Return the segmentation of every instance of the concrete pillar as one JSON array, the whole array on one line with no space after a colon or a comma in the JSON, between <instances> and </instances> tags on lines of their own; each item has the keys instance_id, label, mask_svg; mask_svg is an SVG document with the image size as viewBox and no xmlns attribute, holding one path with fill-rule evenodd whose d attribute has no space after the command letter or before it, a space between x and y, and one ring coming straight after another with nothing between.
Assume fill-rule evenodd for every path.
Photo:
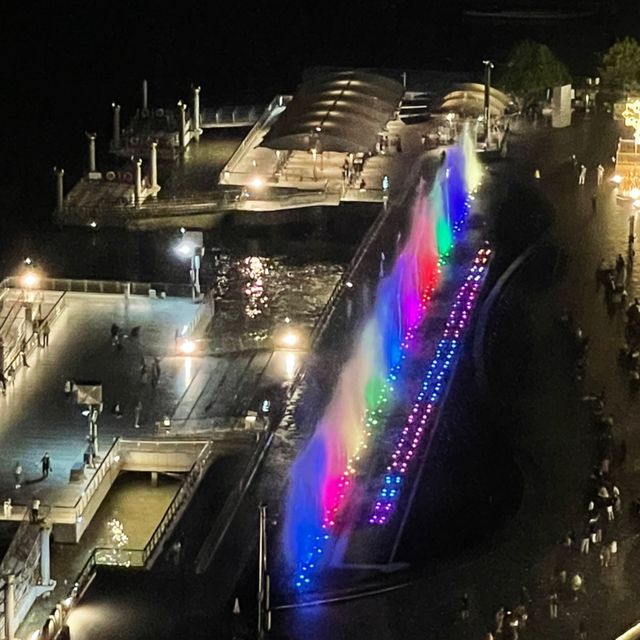
<instances>
[{"instance_id":1,"label":"concrete pillar","mask_svg":"<svg viewBox=\"0 0 640 640\"><path fill-rule=\"evenodd\" d=\"M142 79L142 109L148 109L148 84L146 79Z\"/></svg>"},{"instance_id":2,"label":"concrete pillar","mask_svg":"<svg viewBox=\"0 0 640 640\"><path fill-rule=\"evenodd\" d=\"M179 122L179 145L181 150L184 150L186 146L186 106L181 100L178 103L180 121Z\"/></svg>"},{"instance_id":3,"label":"concrete pillar","mask_svg":"<svg viewBox=\"0 0 640 640\"><path fill-rule=\"evenodd\" d=\"M121 147L121 131L120 116L121 106L115 103L112 103L113 115L113 132L112 136L113 148L117 149Z\"/></svg>"},{"instance_id":4,"label":"concrete pillar","mask_svg":"<svg viewBox=\"0 0 640 640\"><path fill-rule=\"evenodd\" d=\"M201 87L196 85L193 89L193 130L197 141L198 140L202 131L200 127L200 95Z\"/></svg>"},{"instance_id":5,"label":"concrete pillar","mask_svg":"<svg viewBox=\"0 0 640 640\"><path fill-rule=\"evenodd\" d=\"M142 196L142 159L138 158L136 161L135 174L135 192L134 192L136 204L140 204Z\"/></svg>"},{"instance_id":6,"label":"concrete pillar","mask_svg":"<svg viewBox=\"0 0 640 640\"><path fill-rule=\"evenodd\" d=\"M152 487L157 487L158 485L158 472L151 472L151 483Z\"/></svg>"},{"instance_id":7,"label":"concrete pillar","mask_svg":"<svg viewBox=\"0 0 640 640\"><path fill-rule=\"evenodd\" d=\"M64 210L64 169L58 169L54 167L54 172L56 176L56 213L62 214Z\"/></svg>"},{"instance_id":8,"label":"concrete pillar","mask_svg":"<svg viewBox=\"0 0 640 640\"><path fill-rule=\"evenodd\" d=\"M5 576L5 593L4 612L5 616L4 621L4 634L5 640L14 640L15 612L15 578L14 574L9 574Z\"/></svg>"},{"instance_id":9,"label":"concrete pillar","mask_svg":"<svg viewBox=\"0 0 640 640\"><path fill-rule=\"evenodd\" d=\"M157 142L153 141L150 145L150 177L152 193L153 197L157 195L156 193L158 185L157 176Z\"/></svg>"},{"instance_id":10,"label":"concrete pillar","mask_svg":"<svg viewBox=\"0 0 640 640\"><path fill-rule=\"evenodd\" d=\"M96 133L91 133L87 132L86 136L88 140L89 172L96 172Z\"/></svg>"},{"instance_id":11,"label":"concrete pillar","mask_svg":"<svg viewBox=\"0 0 640 640\"><path fill-rule=\"evenodd\" d=\"M40 569L41 577L42 581L42 585L47 586L51 584L50 565L50 541L51 525L46 521L41 524L40 535L41 548Z\"/></svg>"}]
</instances>

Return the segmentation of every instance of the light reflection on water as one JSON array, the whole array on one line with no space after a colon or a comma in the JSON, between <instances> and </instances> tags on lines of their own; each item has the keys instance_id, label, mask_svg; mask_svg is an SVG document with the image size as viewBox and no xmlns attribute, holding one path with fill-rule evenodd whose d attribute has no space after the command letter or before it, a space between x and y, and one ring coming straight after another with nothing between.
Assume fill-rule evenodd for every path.
<instances>
[{"instance_id":1,"label":"light reflection on water","mask_svg":"<svg viewBox=\"0 0 640 640\"><path fill-rule=\"evenodd\" d=\"M270 339L277 330L290 321L308 335L342 274L344 266L338 263L318 262L298 263L286 262L284 258L269 258L257 256L222 256L218 265L220 297L216 302L216 314L208 332L215 347L223 350L244 349L271 346Z\"/></svg>"}]
</instances>

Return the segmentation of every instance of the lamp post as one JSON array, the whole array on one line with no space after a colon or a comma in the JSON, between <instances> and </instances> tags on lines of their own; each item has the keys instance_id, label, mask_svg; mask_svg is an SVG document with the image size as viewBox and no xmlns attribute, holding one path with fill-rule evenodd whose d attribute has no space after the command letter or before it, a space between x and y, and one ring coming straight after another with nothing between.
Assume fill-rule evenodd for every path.
<instances>
[{"instance_id":1,"label":"lamp post","mask_svg":"<svg viewBox=\"0 0 640 640\"><path fill-rule=\"evenodd\" d=\"M489 122L490 116L490 98L491 76L491 71L494 67L494 64L489 60L482 60L485 67L485 79L484 102L484 116L485 140L486 148L489 149L490 137L490 126Z\"/></svg>"},{"instance_id":2,"label":"lamp post","mask_svg":"<svg viewBox=\"0 0 640 640\"><path fill-rule=\"evenodd\" d=\"M182 239L175 248L176 253L182 257L190 259L190 269L189 271L192 290L192 300L199 301L201 297L201 289L199 277L201 262L205 250L203 244L202 232L188 231L181 229L182 235Z\"/></svg>"}]
</instances>

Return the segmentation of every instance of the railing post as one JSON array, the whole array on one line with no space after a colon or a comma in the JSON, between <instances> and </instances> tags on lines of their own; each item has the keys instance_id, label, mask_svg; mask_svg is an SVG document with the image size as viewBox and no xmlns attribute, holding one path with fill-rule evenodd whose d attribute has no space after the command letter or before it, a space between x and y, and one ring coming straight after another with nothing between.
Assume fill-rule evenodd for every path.
<instances>
[{"instance_id":1,"label":"railing post","mask_svg":"<svg viewBox=\"0 0 640 640\"><path fill-rule=\"evenodd\" d=\"M51 525L45 520L41 525L40 534L41 550L40 565L41 581L44 586L48 586L51 584L50 567L50 541Z\"/></svg>"},{"instance_id":2,"label":"railing post","mask_svg":"<svg viewBox=\"0 0 640 640\"><path fill-rule=\"evenodd\" d=\"M4 634L5 640L14 640L14 634L13 636L14 626L15 604L15 578L14 574L9 574L5 576L5 588L4 611Z\"/></svg>"}]
</instances>

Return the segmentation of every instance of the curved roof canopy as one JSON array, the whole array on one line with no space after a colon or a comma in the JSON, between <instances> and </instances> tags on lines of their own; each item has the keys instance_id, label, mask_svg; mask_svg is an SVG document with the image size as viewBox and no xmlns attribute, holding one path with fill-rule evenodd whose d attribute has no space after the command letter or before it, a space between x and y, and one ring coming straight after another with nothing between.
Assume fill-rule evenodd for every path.
<instances>
[{"instance_id":1,"label":"curved roof canopy","mask_svg":"<svg viewBox=\"0 0 640 640\"><path fill-rule=\"evenodd\" d=\"M309 150L347 152L367 152L375 145L377 134L387 123L398 106L404 92L401 84L389 78L371 73L355 70L327 73L301 84L295 96L267 134L261 146L281 150Z\"/></svg>"},{"instance_id":2,"label":"curved roof canopy","mask_svg":"<svg viewBox=\"0 0 640 640\"><path fill-rule=\"evenodd\" d=\"M483 114L484 110L484 85L477 83L466 83L457 85L441 99L434 110L436 112L453 112L465 116L476 117ZM489 103L490 113L495 116L504 114L505 110L511 102L508 96L495 88L490 87Z\"/></svg>"}]
</instances>

